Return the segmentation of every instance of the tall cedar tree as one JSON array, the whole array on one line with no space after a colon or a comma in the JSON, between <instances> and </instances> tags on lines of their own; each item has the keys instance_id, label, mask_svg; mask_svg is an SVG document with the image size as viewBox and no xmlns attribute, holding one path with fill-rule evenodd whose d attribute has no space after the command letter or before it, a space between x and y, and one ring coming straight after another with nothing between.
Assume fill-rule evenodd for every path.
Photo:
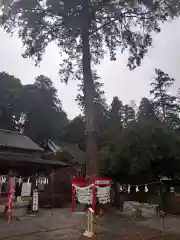
<instances>
[{"instance_id":1,"label":"tall cedar tree","mask_svg":"<svg viewBox=\"0 0 180 240\"><path fill-rule=\"evenodd\" d=\"M22 39L25 50L24 57L33 57L38 64L40 62L47 46L50 42L55 41L59 48L60 54L65 53L63 61L60 66L60 76L61 80L67 82L69 78L79 79L83 80L84 88L85 111L87 140L87 174L90 175L98 174L97 153L98 153L95 123L95 114L93 98L94 94L94 84L92 76L92 69L94 65L98 64L104 56L106 51L109 50L111 60L116 60L116 48L120 47L123 52L127 48L130 54L128 64L131 70L141 64L141 59L143 58L152 42L151 31L160 32L159 22L164 22L170 17L179 16L179 10L180 2L176 0L170 0L166 1L162 0L157 1L149 0L124 0L120 1L116 0L33 0L21 0L12 4L12 8L8 15L8 19L3 26L8 31L19 28L19 37Z\"/></svg>"},{"instance_id":2,"label":"tall cedar tree","mask_svg":"<svg viewBox=\"0 0 180 240\"><path fill-rule=\"evenodd\" d=\"M34 84L24 85L22 89L20 99L19 106L21 110L22 114L21 123L21 131L22 131L33 140L38 143L42 142L49 139L57 139L62 133L68 122L66 114L61 107L61 103L57 95L57 91L53 85L52 80L45 76L41 75L35 79Z\"/></svg>"},{"instance_id":3,"label":"tall cedar tree","mask_svg":"<svg viewBox=\"0 0 180 240\"><path fill-rule=\"evenodd\" d=\"M155 116L155 111L153 101L152 103L149 99L145 98L142 98L140 103L138 112L137 116L138 114L137 119L139 121L150 121L148 120L152 121L154 117L155 120L156 114Z\"/></svg>"},{"instance_id":4,"label":"tall cedar tree","mask_svg":"<svg viewBox=\"0 0 180 240\"><path fill-rule=\"evenodd\" d=\"M115 96L112 101L111 106L109 112L109 118L111 122L111 126L114 128L121 126L122 128L123 114L123 103L121 102L117 96Z\"/></svg>"},{"instance_id":5,"label":"tall cedar tree","mask_svg":"<svg viewBox=\"0 0 180 240\"><path fill-rule=\"evenodd\" d=\"M152 89L150 93L153 97L154 104L157 112L159 115L160 119L174 129L176 129L179 125L179 118L178 114L179 110L179 107L177 103L177 98L174 96L169 94L168 91L170 87L171 87L175 80L161 70L159 69L155 69L155 74L156 76L154 80L151 84Z\"/></svg>"},{"instance_id":6,"label":"tall cedar tree","mask_svg":"<svg viewBox=\"0 0 180 240\"><path fill-rule=\"evenodd\" d=\"M128 126L128 124L132 123L133 120L134 122L135 118L135 113L134 109L130 106L126 104L126 105L123 106L123 126L126 127Z\"/></svg>"},{"instance_id":7,"label":"tall cedar tree","mask_svg":"<svg viewBox=\"0 0 180 240\"><path fill-rule=\"evenodd\" d=\"M122 129L123 125L123 105L122 100L121 102L117 96L116 95L113 99L108 112L108 124L106 132L105 130L104 143L106 146L107 142L112 142L112 139L114 143L114 141L120 133Z\"/></svg>"}]
</instances>

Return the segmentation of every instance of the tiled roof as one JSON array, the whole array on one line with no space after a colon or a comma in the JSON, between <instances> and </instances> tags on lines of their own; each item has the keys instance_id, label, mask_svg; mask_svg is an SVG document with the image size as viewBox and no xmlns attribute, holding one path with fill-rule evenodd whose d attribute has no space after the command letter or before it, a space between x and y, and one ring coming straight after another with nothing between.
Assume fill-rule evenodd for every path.
<instances>
[{"instance_id":1,"label":"tiled roof","mask_svg":"<svg viewBox=\"0 0 180 240\"><path fill-rule=\"evenodd\" d=\"M74 162L80 164L85 164L85 153L81 150L78 148L77 144L69 143L62 143L62 147L74 158ZM61 143L60 144L61 146Z\"/></svg>"},{"instance_id":2,"label":"tiled roof","mask_svg":"<svg viewBox=\"0 0 180 240\"><path fill-rule=\"evenodd\" d=\"M2 129L0 129L0 147L4 147L15 148L28 150L37 151L44 151L39 146L27 137L20 133L15 131L11 131Z\"/></svg>"},{"instance_id":3,"label":"tiled roof","mask_svg":"<svg viewBox=\"0 0 180 240\"><path fill-rule=\"evenodd\" d=\"M77 145L78 144L63 142L54 142L51 141L52 144L53 142L54 149L54 150L58 152L58 151L62 152L60 151L67 151L73 158L73 162L80 164L85 164L85 153L81 150L79 148Z\"/></svg>"},{"instance_id":4,"label":"tiled roof","mask_svg":"<svg viewBox=\"0 0 180 240\"><path fill-rule=\"evenodd\" d=\"M71 164L66 163L58 161L50 160L45 160L41 158L26 156L21 155L17 154L0 153L0 162L1 164L1 160L8 160L10 159L14 161L15 162L19 162L32 163L32 162L34 163L48 165L65 166L70 166Z\"/></svg>"}]
</instances>

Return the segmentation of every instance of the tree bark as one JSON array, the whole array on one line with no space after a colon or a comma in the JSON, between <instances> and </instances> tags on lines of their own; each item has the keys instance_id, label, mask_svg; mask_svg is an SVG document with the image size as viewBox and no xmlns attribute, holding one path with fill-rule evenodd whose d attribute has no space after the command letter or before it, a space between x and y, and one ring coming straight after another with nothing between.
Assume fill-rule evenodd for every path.
<instances>
[{"instance_id":1,"label":"tree bark","mask_svg":"<svg viewBox=\"0 0 180 240\"><path fill-rule=\"evenodd\" d=\"M98 173L98 167L97 156L98 152L97 139L97 134L95 120L94 98L94 84L92 76L91 63L91 57L89 39L90 14L89 9L89 2L88 0L84 0L84 25L82 29L82 57L83 75L84 91L85 111L86 129L87 139L86 146L86 175L89 176L97 175Z\"/></svg>"}]
</instances>

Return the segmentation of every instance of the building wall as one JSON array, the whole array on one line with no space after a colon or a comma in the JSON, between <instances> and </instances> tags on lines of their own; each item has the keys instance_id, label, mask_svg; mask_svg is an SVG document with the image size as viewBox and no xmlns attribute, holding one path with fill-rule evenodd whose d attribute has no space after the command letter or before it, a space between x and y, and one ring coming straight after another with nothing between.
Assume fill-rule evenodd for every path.
<instances>
[{"instance_id":1,"label":"building wall","mask_svg":"<svg viewBox=\"0 0 180 240\"><path fill-rule=\"evenodd\" d=\"M53 175L52 174L50 178L50 182L47 186L46 184L44 189L45 190L40 192L40 207L48 206L55 207L62 207L71 202L72 178L74 177L78 177L78 172L74 166L70 166L68 167L63 167L56 170Z\"/></svg>"}]
</instances>

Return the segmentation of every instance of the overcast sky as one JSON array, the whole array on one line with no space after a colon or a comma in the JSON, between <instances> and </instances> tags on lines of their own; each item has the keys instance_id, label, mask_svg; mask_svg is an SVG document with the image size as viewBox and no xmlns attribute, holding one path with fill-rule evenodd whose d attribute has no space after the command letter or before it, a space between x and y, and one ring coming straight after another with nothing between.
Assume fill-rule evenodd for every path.
<instances>
[{"instance_id":1,"label":"overcast sky","mask_svg":"<svg viewBox=\"0 0 180 240\"><path fill-rule=\"evenodd\" d=\"M115 62L110 62L107 55L99 67L99 73L102 78L102 82L104 83L104 90L109 104L114 96L118 96L124 103L128 103L132 100L134 100L138 103L141 97L148 96L149 88L149 84L153 76L154 70L156 68L160 68L171 76L176 79L176 83L172 91L175 92L180 85L180 38L180 18L171 23L167 23L164 25L160 34L154 35L153 47L149 51L142 63L142 66L133 71L129 71L126 66L127 62L127 55L118 53L118 60ZM53 44L48 47L40 67L35 67L33 61L30 59L23 59L21 55L23 52L21 45L21 41L15 36L11 37L5 33L0 28L0 71L5 71L18 77L19 77L23 84L32 83L35 77L41 74L45 75L51 78L58 90L59 97L61 100L64 108L70 119L81 113L75 101L75 98L77 94L77 82L73 81L69 82L68 86L61 83L58 74L59 64L60 60L57 47Z\"/></svg>"}]
</instances>

